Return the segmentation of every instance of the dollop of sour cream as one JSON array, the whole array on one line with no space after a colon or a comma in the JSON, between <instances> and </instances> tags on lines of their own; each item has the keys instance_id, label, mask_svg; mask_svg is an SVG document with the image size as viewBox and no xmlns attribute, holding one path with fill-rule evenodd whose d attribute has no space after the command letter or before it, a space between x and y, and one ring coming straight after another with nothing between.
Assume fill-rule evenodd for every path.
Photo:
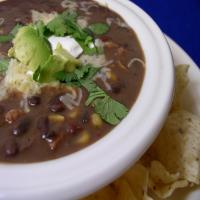
<instances>
[{"instance_id":1,"label":"dollop of sour cream","mask_svg":"<svg viewBox=\"0 0 200 200\"><path fill-rule=\"evenodd\" d=\"M76 40L70 36L62 37L52 36L48 38L48 42L49 41L51 45L53 50L55 50L58 44L60 43L65 50L67 50L70 54L76 58L80 56L83 52L83 49L82 48Z\"/></svg>"}]
</instances>

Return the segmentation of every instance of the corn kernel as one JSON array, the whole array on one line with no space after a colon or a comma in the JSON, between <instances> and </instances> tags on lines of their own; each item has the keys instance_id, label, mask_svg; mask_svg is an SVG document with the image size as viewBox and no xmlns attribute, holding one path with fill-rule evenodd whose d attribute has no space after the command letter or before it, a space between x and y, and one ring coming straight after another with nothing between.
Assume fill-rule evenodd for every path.
<instances>
[{"instance_id":1,"label":"corn kernel","mask_svg":"<svg viewBox=\"0 0 200 200\"><path fill-rule=\"evenodd\" d=\"M78 109L76 109L68 113L68 115L71 119L75 119L78 115L79 113Z\"/></svg>"},{"instance_id":2,"label":"corn kernel","mask_svg":"<svg viewBox=\"0 0 200 200\"><path fill-rule=\"evenodd\" d=\"M111 81L116 81L117 80L117 76L112 72L107 72L106 74L107 78L113 80Z\"/></svg>"},{"instance_id":3,"label":"corn kernel","mask_svg":"<svg viewBox=\"0 0 200 200\"><path fill-rule=\"evenodd\" d=\"M94 115L93 113L91 117L92 123L93 125L99 127L101 126L103 122L102 121L102 120L98 114L94 113Z\"/></svg>"},{"instance_id":4,"label":"corn kernel","mask_svg":"<svg viewBox=\"0 0 200 200\"><path fill-rule=\"evenodd\" d=\"M56 123L63 122L65 119L66 118L62 115L56 114L52 114L48 116L48 119L52 122Z\"/></svg>"},{"instance_id":5,"label":"corn kernel","mask_svg":"<svg viewBox=\"0 0 200 200\"><path fill-rule=\"evenodd\" d=\"M85 130L81 133L80 137L76 140L77 145L78 144L83 144L81 145L86 144L89 142L90 136L89 132Z\"/></svg>"}]
</instances>

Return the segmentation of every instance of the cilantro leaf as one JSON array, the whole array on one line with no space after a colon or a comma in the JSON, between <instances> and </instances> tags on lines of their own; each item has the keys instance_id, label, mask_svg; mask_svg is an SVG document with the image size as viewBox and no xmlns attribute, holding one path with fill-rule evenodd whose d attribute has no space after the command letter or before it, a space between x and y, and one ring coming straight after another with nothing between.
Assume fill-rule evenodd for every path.
<instances>
[{"instance_id":1,"label":"cilantro leaf","mask_svg":"<svg viewBox=\"0 0 200 200\"><path fill-rule=\"evenodd\" d=\"M78 80L82 79L86 74L88 74L91 67L90 65L84 65L86 66L82 66L75 70L74 73L76 75L77 79Z\"/></svg>"},{"instance_id":2,"label":"cilantro leaf","mask_svg":"<svg viewBox=\"0 0 200 200\"><path fill-rule=\"evenodd\" d=\"M13 39L13 35L9 34L7 35L0 35L0 43L5 43L11 41Z\"/></svg>"},{"instance_id":3,"label":"cilantro leaf","mask_svg":"<svg viewBox=\"0 0 200 200\"><path fill-rule=\"evenodd\" d=\"M94 67L91 65L84 65L86 66L81 66L78 68L74 70L74 72L67 73L64 71L57 72L55 75L56 80L60 80L59 81L67 84L68 85L74 85L80 87L81 85L80 80L83 79L91 79L99 70L99 69Z\"/></svg>"},{"instance_id":4,"label":"cilantro leaf","mask_svg":"<svg viewBox=\"0 0 200 200\"><path fill-rule=\"evenodd\" d=\"M52 20L47 24L47 28L54 34L57 36L64 36L65 34L69 34L74 33L74 29L73 25L71 28L71 24L74 25L76 21L77 17L77 13L76 12L72 12L66 11L61 14L60 14Z\"/></svg>"},{"instance_id":5,"label":"cilantro leaf","mask_svg":"<svg viewBox=\"0 0 200 200\"><path fill-rule=\"evenodd\" d=\"M82 86L86 88L89 93L89 96L86 102L86 106L92 104L95 109L95 112L99 114L101 117L103 119L110 124L115 125L116 125L127 115L128 111L128 110L125 106L113 99L109 96L99 87L93 82L90 80L85 80L81 81Z\"/></svg>"},{"instance_id":6,"label":"cilantro leaf","mask_svg":"<svg viewBox=\"0 0 200 200\"><path fill-rule=\"evenodd\" d=\"M101 98L106 96L105 92L100 88L92 81L89 79L85 79L87 80L82 80L80 81L82 86L89 92L89 96L85 104L87 106L88 106L97 98Z\"/></svg>"},{"instance_id":7,"label":"cilantro leaf","mask_svg":"<svg viewBox=\"0 0 200 200\"><path fill-rule=\"evenodd\" d=\"M65 22L67 26L67 34L72 36L80 45L83 49L85 54L92 55L97 54L98 52L94 42L94 38L90 35L83 29L73 20L67 19L66 17L65 21L66 20Z\"/></svg>"},{"instance_id":8,"label":"cilantro leaf","mask_svg":"<svg viewBox=\"0 0 200 200\"><path fill-rule=\"evenodd\" d=\"M78 81L76 74L72 72L71 73L67 73L64 71L60 71L56 73L54 74L56 75L54 75L56 79L60 81L61 82L65 83L69 83L73 81Z\"/></svg>"},{"instance_id":9,"label":"cilantro leaf","mask_svg":"<svg viewBox=\"0 0 200 200\"><path fill-rule=\"evenodd\" d=\"M89 64L87 65L81 66L83 67L85 72L84 75L83 77L82 75L82 80L83 78L88 80L92 80L92 79L100 69L101 68L94 67L93 65Z\"/></svg>"},{"instance_id":10,"label":"cilantro leaf","mask_svg":"<svg viewBox=\"0 0 200 200\"><path fill-rule=\"evenodd\" d=\"M65 24L65 20L60 16L58 16L55 18L47 24L47 28L54 34L57 36L64 36L65 34L66 32L67 34L67 28Z\"/></svg>"},{"instance_id":11,"label":"cilantro leaf","mask_svg":"<svg viewBox=\"0 0 200 200\"><path fill-rule=\"evenodd\" d=\"M96 46L95 47L94 39L90 34L79 26L77 22L77 18L78 14L76 12L72 12L66 11L56 17L51 21L47 24L47 29L49 29L52 33L53 34L57 36L62 36L69 35L73 37L80 45L83 49L85 54L92 55L97 54L98 52L98 50Z\"/></svg>"},{"instance_id":12,"label":"cilantro leaf","mask_svg":"<svg viewBox=\"0 0 200 200\"><path fill-rule=\"evenodd\" d=\"M89 35L88 37L85 41L77 40L80 45L82 48L85 54L90 55L98 54L99 52L99 50L96 46L93 40L93 37L92 39Z\"/></svg>"},{"instance_id":13,"label":"cilantro leaf","mask_svg":"<svg viewBox=\"0 0 200 200\"><path fill-rule=\"evenodd\" d=\"M113 125L117 125L128 113L128 109L123 105L115 100L108 96L103 97L105 98L99 98L94 101L95 112L99 114L103 120L104 119L107 122Z\"/></svg>"},{"instance_id":14,"label":"cilantro leaf","mask_svg":"<svg viewBox=\"0 0 200 200\"><path fill-rule=\"evenodd\" d=\"M67 10L65 11L61 14L64 19L67 19L75 22L76 21L78 16L77 12L73 11L69 11Z\"/></svg>"},{"instance_id":15,"label":"cilantro leaf","mask_svg":"<svg viewBox=\"0 0 200 200\"><path fill-rule=\"evenodd\" d=\"M19 24L16 24L14 28L11 30L10 34L14 36L16 35L19 30L19 29L23 27L23 25L18 23Z\"/></svg>"},{"instance_id":16,"label":"cilantro leaf","mask_svg":"<svg viewBox=\"0 0 200 200\"><path fill-rule=\"evenodd\" d=\"M72 86L81 87L81 86L80 82L79 82L76 74L72 72L68 73L67 73L64 71L59 71L61 72L57 72L55 75L56 80L58 80L63 83L67 83L68 86Z\"/></svg>"},{"instance_id":17,"label":"cilantro leaf","mask_svg":"<svg viewBox=\"0 0 200 200\"><path fill-rule=\"evenodd\" d=\"M11 30L9 34L5 35L0 35L0 43L3 43L10 42L14 37L16 35L18 31L18 30L23 26L19 24L15 24L17 25Z\"/></svg>"},{"instance_id":18,"label":"cilantro leaf","mask_svg":"<svg viewBox=\"0 0 200 200\"><path fill-rule=\"evenodd\" d=\"M0 59L0 72L3 72L7 70L9 63L9 59Z\"/></svg>"},{"instance_id":19,"label":"cilantro leaf","mask_svg":"<svg viewBox=\"0 0 200 200\"><path fill-rule=\"evenodd\" d=\"M109 30L110 28L108 24L104 23L93 23L95 24L91 24L89 27L89 28L93 33L97 35L101 35L106 34Z\"/></svg>"},{"instance_id":20,"label":"cilantro leaf","mask_svg":"<svg viewBox=\"0 0 200 200\"><path fill-rule=\"evenodd\" d=\"M46 26L45 25L43 21L38 21L35 25L35 29L36 29L40 37L45 37Z\"/></svg>"}]
</instances>

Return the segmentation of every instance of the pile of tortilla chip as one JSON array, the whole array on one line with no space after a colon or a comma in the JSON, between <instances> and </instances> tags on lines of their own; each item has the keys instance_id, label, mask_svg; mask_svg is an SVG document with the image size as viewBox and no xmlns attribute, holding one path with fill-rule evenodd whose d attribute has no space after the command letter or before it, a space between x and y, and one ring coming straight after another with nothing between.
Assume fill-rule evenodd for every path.
<instances>
[{"instance_id":1,"label":"pile of tortilla chip","mask_svg":"<svg viewBox=\"0 0 200 200\"><path fill-rule=\"evenodd\" d=\"M200 117L193 114L183 109L181 103L183 97L183 93L189 82L187 74L188 72L189 66L183 65L176 66L176 79L175 96L171 111L163 128L158 138L142 158L127 172L120 178L100 191L84 199L87 200L146 200L165 199L171 196L177 188L192 187L200 184Z\"/></svg>"}]
</instances>

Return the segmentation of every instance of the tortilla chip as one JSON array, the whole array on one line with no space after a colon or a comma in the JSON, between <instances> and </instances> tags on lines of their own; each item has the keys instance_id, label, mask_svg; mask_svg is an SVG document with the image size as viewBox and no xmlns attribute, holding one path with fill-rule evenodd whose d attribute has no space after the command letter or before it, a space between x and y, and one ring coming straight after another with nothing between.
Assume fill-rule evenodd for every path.
<instances>
[{"instance_id":1,"label":"tortilla chip","mask_svg":"<svg viewBox=\"0 0 200 200\"><path fill-rule=\"evenodd\" d=\"M149 175L149 173L148 171L142 164L138 163L133 167L123 176L127 181L131 187L131 188L133 192L136 197L136 199L143 199L148 198L147 191Z\"/></svg>"},{"instance_id":2,"label":"tortilla chip","mask_svg":"<svg viewBox=\"0 0 200 200\"><path fill-rule=\"evenodd\" d=\"M149 174L148 170L141 164L138 163L133 167L125 174L119 179L114 182L105 188L98 192L97 192L89 197L84 199L85 200L153 200L152 198L148 196L147 192L148 188L148 184Z\"/></svg>"},{"instance_id":3,"label":"tortilla chip","mask_svg":"<svg viewBox=\"0 0 200 200\"><path fill-rule=\"evenodd\" d=\"M167 121L161 133L146 155L148 158L148 156L153 160L157 160L161 162L166 168L170 173L175 173L180 172L180 178L187 180L192 183L196 184L200 184L200 160L199 162L200 154L200 118L184 110L173 113L169 116Z\"/></svg>"},{"instance_id":4,"label":"tortilla chip","mask_svg":"<svg viewBox=\"0 0 200 200\"><path fill-rule=\"evenodd\" d=\"M165 168L159 161L152 161L151 164L150 171L150 175L151 179L152 179L156 182L160 182L164 184L169 184L176 181L180 178L180 174L178 173L174 174L170 174Z\"/></svg>"},{"instance_id":5,"label":"tortilla chip","mask_svg":"<svg viewBox=\"0 0 200 200\"><path fill-rule=\"evenodd\" d=\"M138 200L134 195L129 185L125 179L123 178L121 178L119 179L103 189L95 193L84 199L85 200Z\"/></svg>"},{"instance_id":6,"label":"tortilla chip","mask_svg":"<svg viewBox=\"0 0 200 200\"><path fill-rule=\"evenodd\" d=\"M188 186L188 182L185 180L180 180L180 174L178 173L174 174L170 174L161 163L157 161L153 161L151 164L150 170L150 174L149 187L153 193L155 193L158 197L163 199L171 196L175 189L180 188L186 187Z\"/></svg>"},{"instance_id":7,"label":"tortilla chip","mask_svg":"<svg viewBox=\"0 0 200 200\"><path fill-rule=\"evenodd\" d=\"M113 183L112 182L112 187L113 187L116 193L116 198L117 196L116 200L138 200L134 193L133 192L130 186L127 181L123 178L121 178L119 179Z\"/></svg>"},{"instance_id":8,"label":"tortilla chip","mask_svg":"<svg viewBox=\"0 0 200 200\"><path fill-rule=\"evenodd\" d=\"M93 194L86 198L83 199L85 200L109 200L116 199L116 195L115 192L111 186L110 185Z\"/></svg>"},{"instance_id":9,"label":"tortilla chip","mask_svg":"<svg viewBox=\"0 0 200 200\"><path fill-rule=\"evenodd\" d=\"M189 82L189 79L187 75L188 74L189 66L190 65L180 65L176 66L176 74L175 91L174 98L171 110L173 112L177 110L183 109L180 107L182 107L181 105L183 93L187 86Z\"/></svg>"}]
</instances>

